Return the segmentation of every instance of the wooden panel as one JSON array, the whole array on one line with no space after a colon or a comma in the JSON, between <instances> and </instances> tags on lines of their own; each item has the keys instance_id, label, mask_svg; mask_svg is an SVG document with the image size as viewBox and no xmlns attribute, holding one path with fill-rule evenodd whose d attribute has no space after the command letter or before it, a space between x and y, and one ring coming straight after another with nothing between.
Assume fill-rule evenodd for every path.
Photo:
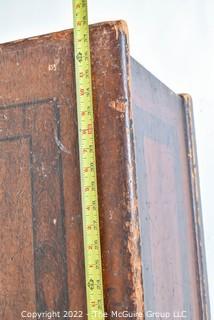
<instances>
[{"instance_id":1,"label":"wooden panel","mask_svg":"<svg viewBox=\"0 0 214 320\"><path fill-rule=\"evenodd\" d=\"M205 268L201 274L197 262L205 258L198 257L197 250L197 239L195 213L192 200L191 177L189 170L189 151L187 143L187 130L185 118L185 106L181 97L177 96L146 70L132 59L133 99L133 113L134 117L136 162L140 219L141 219L141 231L145 312L151 311L156 312L168 312L172 315L174 311L184 311L188 319L209 319L208 313L204 309L205 300L200 293L201 289L206 287L206 273ZM205 280L205 284L198 283L201 276ZM208 299L205 304L208 305Z\"/></svg>"},{"instance_id":2,"label":"wooden panel","mask_svg":"<svg viewBox=\"0 0 214 320\"><path fill-rule=\"evenodd\" d=\"M35 295L34 266L32 218L31 184L30 161L30 141L28 137L13 137L7 138L0 137L0 204L1 208L0 223L0 238L1 242L0 261L0 315L1 319L6 319L11 320L16 319L18 314L25 308L32 311L35 311ZM2 113L0 116L2 118Z\"/></svg>"},{"instance_id":3,"label":"wooden panel","mask_svg":"<svg viewBox=\"0 0 214 320\"><path fill-rule=\"evenodd\" d=\"M149 285L153 301L150 300L150 306L156 306L156 310L164 310L172 313L176 310L183 310L183 301L185 298L183 294L182 283L182 259L179 242L179 226L180 222L175 213L177 209L177 204L176 185L178 182L175 176L176 165L174 156L170 147L148 138L144 138L144 153L145 161L144 163L147 174L144 182L147 187L147 197L146 204L148 216L147 215L150 240L150 245L149 249L151 257L151 264L149 268L150 276L147 280L152 279L152 281ZM154 166L154 159L156 159Z\"/></svg>"},{"instance_id":4,"label":"wooden panel","mask_svg":"<svg viewBox=\"0 0 214 320\"><path fill-rule=\"evenodd\" d=\"M1 159L7 163L7 172L11 173L8 180L1 185L8 197L2 196L4 200L10 199L5 204L5 212L19 211L14 217L18 220L12 224L8 221L3 229L7 234L8 239L3 240L8 242L8 247L2 246L6 250L11 247L10 237L15 236L18 240L13 250L21 251L22 243L28 243L27 248L31 250L31 254L27 251L28 256L22 258L18 266L12 262L14 275L8 274L2 276L3 281L10 282L16 289L16 295L20 294L19 287L29 285L36 291L33 296L33 301L37 301L37 306L41 311L45 311L49 308L61 311L67 309L67 292L64 231L64 212L62 182L62 169L61 158L56 141L59 134L59 112L53 101L47 102L38 101L34 103L24 103L20 105L11 105L0 108L0 114L2 121L2 130L0 134L1 144ZM22 307L18 304L19 310L24 310L27 306L28 291L24 290ZM27 193L30 207L26 207L23 197ZM14 283L13 278L21 276L20 282ZM13 230L13 225L20 229L17 235ZM27 141L27 148L23 148L21 141ZM31 259L30 265L24 263L24 259ZM27 276L28 272L33 278L30 283ZM13 177L17 184L13 191ZM12 152L13 158L8 155L8 148ZM16 169L20 174L16 177ZM21 266L24 273L19 272ZM25 161L24 164L16 160ZM28 169L26 178L26 172L21 172Z\"/></svg>"}]
</instances>

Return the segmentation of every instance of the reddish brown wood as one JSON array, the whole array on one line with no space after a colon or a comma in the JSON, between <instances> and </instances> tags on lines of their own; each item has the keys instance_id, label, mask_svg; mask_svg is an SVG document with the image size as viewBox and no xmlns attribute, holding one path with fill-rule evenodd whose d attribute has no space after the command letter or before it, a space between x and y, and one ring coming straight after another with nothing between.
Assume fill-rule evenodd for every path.
<instances>
[{"instance_id":1,"label":"reddish brown wood","mask_svg":"<svg viewBox=\"0 0 214 320\"><path fill-rule=\"evenodd\" d=\"M200 205L200 199L195 142L193 141L194 130L191 101L188 95L178 96L165 86L140 65L133 60L131 69L133 82L132 88L133 100L133 110L135 130L135 149L139 206L141 225L142 249L142 259L144 266L144 286L145 310L167 310L172 314L174 310L186 310L188 319L209 319L209 303L206 277L205 252L203 245L203 229L200 221L202 221Z\"/></svg>"},{"instance_id":2,"label":"reddish brown wood","mask_svg":"<svg viewBox=\"0 0 214 320\"><path fill-rule=\"evenodd\" d=\"M192 127L185 109L187 105L182 98L174 94L132 59L130 62L126 25L121 22L93 25L90 33L92 48L92 73L94 100L98 179L105 308L111 319L111 311L156 312L164 311L169 312L187 310L189 319L208 319L207 303L206 272L203 244L202 227L198 225L196 217L200 214L200 208L196 207L197 182L191 176L193 162L188 156L193 148ZM18 319L22 310L34 312L60 311L62 320L64 310L81 310L86 320L86 309L79 167L73 52L73 36L70 30L25 40L0 45L0 174L0 240L0 318L4 320ZM132 74L132 85L130 86L130 70Z\"/></svg>"}]
</instances>

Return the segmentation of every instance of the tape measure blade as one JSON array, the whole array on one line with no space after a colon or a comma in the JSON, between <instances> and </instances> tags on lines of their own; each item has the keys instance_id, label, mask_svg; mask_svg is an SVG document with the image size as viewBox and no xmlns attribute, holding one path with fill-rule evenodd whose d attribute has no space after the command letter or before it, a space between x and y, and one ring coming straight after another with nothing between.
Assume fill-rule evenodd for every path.
<instances>
[{"instance_id":1,"label":"tape measure blade","mask_svg":"<svg viewBox=\"0 0 214 320\"><path fill-rule=\"evenodd\" d=\"M101 252L100 241L98 200L97 185L96 162L94 126L93 103L92 91L91 70L90 48L89 33L88 18L87 1L83 0L73 0L74 29L75 63L77 108L78 118L79 155L80 163L81 191L83 223L84 245L85 268L86 282L87 304L88 320L104 320L104 301L102 275Z\"/></svg>"}]
</instances>

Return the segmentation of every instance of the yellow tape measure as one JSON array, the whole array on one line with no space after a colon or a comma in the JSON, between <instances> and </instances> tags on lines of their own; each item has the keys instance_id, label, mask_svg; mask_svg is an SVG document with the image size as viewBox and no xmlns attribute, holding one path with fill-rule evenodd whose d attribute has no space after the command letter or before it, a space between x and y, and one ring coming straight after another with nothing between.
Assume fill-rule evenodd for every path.
<instances>
[{"instance_id":1,"label":"yellow tape measure","mask_svg":"<svg viewBox=\"0 0 214 320\"><path fill-rule=\"evenodd\" d=\"M79 150L80 162L81 187L82 205L84 244L85 266L86 281L87 301L87 308L88 320L104 320L104 301L102 277L101 252L100 243L99 217L98 206L97 184L96 165L94 127L93 103L92 94L91 67L89 34L88 17L87 0L73 0L74 30L75 59L76 79L76 89L78 116Z\"/></svg>"}]
</instances>

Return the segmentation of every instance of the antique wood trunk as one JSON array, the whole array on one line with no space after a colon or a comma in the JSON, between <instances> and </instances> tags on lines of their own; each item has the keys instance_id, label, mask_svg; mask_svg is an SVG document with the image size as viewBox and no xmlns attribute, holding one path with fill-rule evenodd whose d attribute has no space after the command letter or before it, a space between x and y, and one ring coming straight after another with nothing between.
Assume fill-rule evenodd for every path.
<instances>
[{"instance_id":1,"label":"antique wood trunk","mask_svg":"<svg viewBox=\"0 0 214 320\"><path fill-rule=\"evenodd\" d=\"M96 25L91 27L91 45L97 160L103 275L107 319L123 318L139 319L155 319L159 316L172 319L177 315L196 320L209 320L209 302L208 295L196 152L191 98L187 95L176 95L134 60L130 58L126 25L123 21ZM86 308L78 148L73 48L73 32L69 30L0 45L0 269L0 319L9 320L29 318L33 312L43 313L43 319L47 318L47 312L56 312L55 318L64 319L67 311L76 311L78 316L86 319Z\"/></svg>"}]
</instances>

